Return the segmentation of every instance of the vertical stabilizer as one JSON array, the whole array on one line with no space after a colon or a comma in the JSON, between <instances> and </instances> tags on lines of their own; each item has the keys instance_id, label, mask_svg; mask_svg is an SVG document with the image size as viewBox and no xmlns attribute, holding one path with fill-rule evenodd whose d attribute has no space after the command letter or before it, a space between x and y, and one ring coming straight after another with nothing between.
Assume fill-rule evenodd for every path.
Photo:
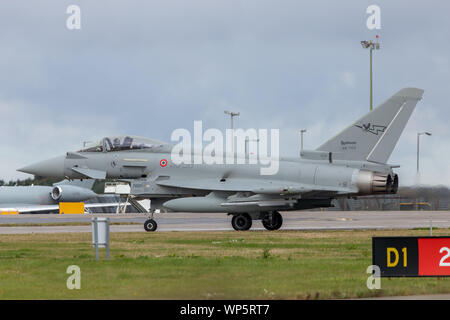
<instances>
[{"instance_id":1,"label":"vertical stabilizer","mask_svg":"<svg viewBox=\"0 0 450 320\"><path fill-rule=\"evenodd\" d=\"M333 158L338 159L368 161L383 163L387 162L415 107L417 103L422 97L424 90L415 88L403 88L386 101L334 137L323 144L317 150L321 151L334 152Z\"/></svg>"}]
</instances>

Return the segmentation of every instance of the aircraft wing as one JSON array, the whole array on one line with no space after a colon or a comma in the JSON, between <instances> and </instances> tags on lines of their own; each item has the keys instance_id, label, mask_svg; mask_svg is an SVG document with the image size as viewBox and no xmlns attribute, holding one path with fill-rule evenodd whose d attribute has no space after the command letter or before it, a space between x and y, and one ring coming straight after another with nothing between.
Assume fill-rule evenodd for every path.
<instances>
[{"instance_id":1,"label":"aircraft wing","mask_svg":"<svg viewBox=\"0 0 450 320\"><path fill-rule=\"evenodd\" d=\"M327 187L275 180L259 179L228 178L223 181L208 178L200 179L184 178L186 179L173 179L169 178L164 180L156 180L156 183L161 186L182 188L191 189L230 192L251 192L257 194L294 194L309 195L316 197L331 194L335 195L341 193L350 193L354 191L350 188L336 187Z\"/></svg>"},{"instance_id":2,"label":"aircraft wing","mask_svg":"<svg viewBox=\"0 0 450 320\"><path fill-rule=\"evenodd\" d=\"M74 186L78 187L92 190L92 188L94 184L96 181L95 179L89 179L73 180L69 180L65 179L61 181L53 184L53 186L67 185Z\"/></svg>"},{"instance_id":3,"label":"aircraft wing","mask_svg":"<svg viewBox=\"0 0 450 320\"><path fill-rule=\"evenodd\" d=\"M59 204L51 205L38 205L16 204L3 204L0 208L0 213L5 212L19 212L19 214L26 213L35 213L53 211L59 210ZM118 206L118 203L89 203L84 205L85 209L86 208L109 207Z\"/></svg>"},{"instance_id":4,"label":"aircraft wing","mask_svg":"<svg viewBox=\"0 0 450 320\"><path fill-rule=\"evenodd\" d=\"M59 210L59 205L38 205L16 204L3 204L0 208L0 213L3 212L10 212L8 211L14 212L25 213L44 212L48 211Z\"/></svg>"},{"instance_id":5,"label":"aircraft wing","mask_svg":"<svg viewBox=\"0 0 450 320\"><path fill-rule=\"evenodd\" d=\"M83 175L87 178L92 179L105 179L106 177L106 172L104 171L97 170L93 169L77 167L72 167L71 170Z\"/></svg>"}]
</instances>

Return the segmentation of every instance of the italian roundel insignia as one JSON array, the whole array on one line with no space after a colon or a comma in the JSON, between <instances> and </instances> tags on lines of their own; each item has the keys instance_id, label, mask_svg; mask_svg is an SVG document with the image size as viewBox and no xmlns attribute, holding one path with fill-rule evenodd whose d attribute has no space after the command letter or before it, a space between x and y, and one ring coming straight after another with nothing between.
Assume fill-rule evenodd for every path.
<instances>
[{"instance_id":1,"label":"italian roundel insignia","mask_svg":"<svg viewBox=\"0 0 450 320\"><path fill-rule=\"evenodd\" d=\"M162 159L161 161L160 159L160 165L161 167L165 167L167 165L168 161L166 159Z\"/></svg>"}]
</instances>

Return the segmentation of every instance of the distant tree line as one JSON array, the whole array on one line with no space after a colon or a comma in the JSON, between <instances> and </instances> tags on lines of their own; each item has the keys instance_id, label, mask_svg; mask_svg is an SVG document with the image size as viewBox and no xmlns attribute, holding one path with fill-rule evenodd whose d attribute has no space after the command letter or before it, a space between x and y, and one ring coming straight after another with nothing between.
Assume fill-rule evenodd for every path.
<instances>
[{"instance_id":1,"label":"distant tree line","mask_svg":"<svg viewBox=\"0 0 450 320\"><path fill-rule=\"evenodd\" d=\"M444 186L419 186L417 187L401 187L398 192L398 196L406 198L421 198L429 200L438 199L450 199L450 189Z\"/></svg>"},{"instance_id":2,"label":"distant tree line","mask_svg":"<svg viewBox=\"0 0 450 320\"><path fill-rule=\"evenodd\" d=\"M355 198L339 198L334 201L335 207L329 210L417 210L446 210L450 209L450 189L444 186L406 186L404 187L400 187L397 194L363 196Z\"/></svg>"},{"instance_id":3,"label":"distant tree line","mask_svg":"<svg viewBox=\"0 0 450 320\"><path fill-rule=\"evenodd\" d=\"M36 176L33 178L29 178L21 180L19 179L15 180L11 180L7 182L2 179L0 179L0 186L20 186L39 185L50 186L58 181L57 179L45 178Z\"/></svg>"}]
</instances>

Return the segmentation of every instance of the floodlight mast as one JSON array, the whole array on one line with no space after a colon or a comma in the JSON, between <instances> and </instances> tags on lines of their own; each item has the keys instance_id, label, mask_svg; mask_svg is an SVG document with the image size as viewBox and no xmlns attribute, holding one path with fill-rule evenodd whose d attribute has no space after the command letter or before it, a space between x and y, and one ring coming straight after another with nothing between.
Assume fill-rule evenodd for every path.
<instances>
[{"instance_id":1,"label":"floodlight mast","mask_svg":"<svg viewBox=\"0 0 450 320\"><path fill-rule=\"evenodd\" d=\"M233 117L241 115L240 114L240 112L233 112L225 110L224 112L225 114L229 114L231 119L231 129L234 130L233 119Z\"/></svg>"},{"instance_id":2,"label":"floodlight mast","mask_svg":"<svg viewBox=\"0 0 450 320\"><path fill-rule=\"evenodd\" d=\"M301 138L301 144L300 151L300 155L302 155L303 149L303 134L308 130L304 129L302 129L300 130Z\"/></svg>"},{"instance_id":3,"label":"floodlight mast","mask_svg":"<svg viewBox=\"0 0 450 320\"><path fill-rule=\"evenodd\" d=\"M418 133L417 134L417 179L419 179L419 147L420 139L420 135L424 135L424 134L429 136L433 135L431 133L427 132L420 132Z\"/></svg>"},{"instance_id":4,"label":"floodlight mast","mask_svg":"<svg viewBox=\"0 0 450 320\"><path fill-rule=\"evenodd\" d=\"M361 41L361 44L364 49L369 49L370 53L370 111L374 110L373 109L373 88L372 81L373 83L372 77L373 79L372 65L373 55L372 53L374 49L380 50L380 45L378 42L374 42L371 40L369 41ZM378 36L376 36L377 38L378 40Z\"/></svg>"},{"instance_id":5,"label":"floodlight mast","mask_svg":"<svg viewBox=\"0 0 450 320\"><path fill-rule=\"evenodd\" d=\"M232 134L231 145L231 151L233 155L234 153L234 127L233 118L240 115L240 112L234 112L225 110L224 113L230 115L231 121L231 130Z\"/></svg>"}]
</instances>

